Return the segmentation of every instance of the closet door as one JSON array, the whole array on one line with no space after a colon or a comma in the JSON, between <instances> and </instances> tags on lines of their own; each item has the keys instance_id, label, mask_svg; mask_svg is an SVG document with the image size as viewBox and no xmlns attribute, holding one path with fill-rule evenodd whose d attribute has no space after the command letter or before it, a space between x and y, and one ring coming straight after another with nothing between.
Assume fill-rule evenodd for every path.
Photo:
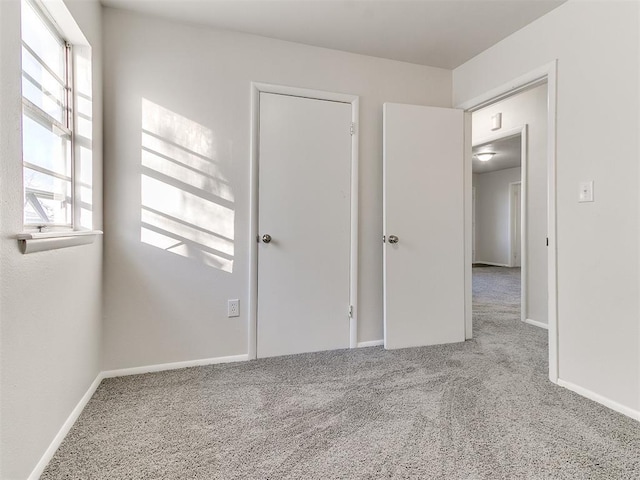
<instances>
[{"instance_id":1,"label":"closet door","mask_svg":"<svg viewBox=\"0 0 640 480\"><path fill-rule=\"evenodd\" d=\"M349 347L350 253L351 243L351 104L278 94L260 93L259 193L259 220L257 334L257 357L266 357Z\"/></svg>"}]
</instances>

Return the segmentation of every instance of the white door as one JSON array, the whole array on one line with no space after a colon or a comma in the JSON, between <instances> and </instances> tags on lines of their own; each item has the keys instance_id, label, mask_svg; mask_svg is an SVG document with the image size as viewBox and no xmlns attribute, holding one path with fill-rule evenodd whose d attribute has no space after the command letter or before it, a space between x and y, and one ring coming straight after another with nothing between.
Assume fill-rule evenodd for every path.
<instances>
[{"instance_id":1,"label":"white door","mask_svg":"<svg viewBox=\"0 0 640 480\"><path fill-rule=\"evenodd\" d=\"M464 250L464 115L461 110L396 104L384 104L384 233L386 240L384 248L384 345L390 349L465 341Z\"/></svg>"},{"instance_id":2,"label":"white door","mask_svg":"<svg viewBox=\"0 0 640 480\"><path fill-rule=\"evenodd\" d=\"M521 183L514 183L510 185L511 195L510 194L511 204L510 208L511 212L511 247L512 251L511 256L511 267L521 267L521 251L522 211L521 188Z\"/></svg>"},{"instance_id":3,"label":"white door","mask_svg":"<svg viewBox=\"0 0 640 480\"><path fill-rule=\"evenodd\" d=\"M260 93L259 182L259 220L257 331L257 357L266 357L349 347L350 241L351 104L268 93Z\"/></svg>"}]
</instances>

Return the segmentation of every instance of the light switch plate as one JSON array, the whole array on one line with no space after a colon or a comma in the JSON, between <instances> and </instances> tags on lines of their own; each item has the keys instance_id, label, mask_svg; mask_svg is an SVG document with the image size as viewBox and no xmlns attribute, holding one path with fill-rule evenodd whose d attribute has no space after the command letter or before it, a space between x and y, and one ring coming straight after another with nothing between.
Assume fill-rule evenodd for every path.
<instances>
[{"instance_id":1,"label":"light switch plate","mask_svg":"<svg viewBox=\"0 0 640 480\"><path fill-rule=\"evenodd\" d=\"M593 202L594 200L593 185L593 181L583 181L585 182L580 182L579 187L579 203L588 202Z\"/></svg>"}]
</instances>

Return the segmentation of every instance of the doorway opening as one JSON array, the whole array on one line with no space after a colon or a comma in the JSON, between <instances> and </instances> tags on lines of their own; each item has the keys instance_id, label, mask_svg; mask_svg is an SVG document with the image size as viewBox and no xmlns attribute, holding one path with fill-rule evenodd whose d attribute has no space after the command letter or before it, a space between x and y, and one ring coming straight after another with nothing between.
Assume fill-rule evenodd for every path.
<instances>
[{"instance_id":1,"label":"doorway opening","mask_svg":"<svg viewBox=\"0 0 640 480\"><path fill-rule=\"evenodd\" d=\"M520 320L527 321L527 255L521 254L527 251L527 210L525 202L527 190L527 125L523 125L474 142L472 149L472 193L472 253L474 296L474 313L480 297L479 289L488 289L502 287L493 292L493 299L499 301L494 305L494 309L500 309L500 302L508 304L513 309L516 305L520 312Z\"/></svg>"},{"instance_id":2,"label":"doorway opening","mask_svg":"<svg viewBox=\"0 0 640 480\"><path fill-rule=\"evenodd\" d=\"M467 155L465 184L467 241L466 282L466 306L467 338L472 338L478 298L487 279L475 276L482 271L472 266L483 261L484 273L491 273L489 269L497 269L502 275L496 275L493 283L503 289L501 293L506 304L517 305L508 313L513 325L521 325L519 320L548 330L549 379L557 384L558 374L557 290L555 159L556 89L556 61L549 64L458 106L468 112L472 135L470 144L476 147L476 153L496 147L496 142L518 136L526 165L521 165L521 175L506 180L501 195L489 194L504 199L501 208L507 213L503 218L502 250L507 253L497 261L482 257L481 236L481 211L482 196L476 175L483 175L473 171L472 151ZM520 219L516 209L518 190L520 191ZM516 228L519 219L520 229Z\"/></svg>"}]
</instances>

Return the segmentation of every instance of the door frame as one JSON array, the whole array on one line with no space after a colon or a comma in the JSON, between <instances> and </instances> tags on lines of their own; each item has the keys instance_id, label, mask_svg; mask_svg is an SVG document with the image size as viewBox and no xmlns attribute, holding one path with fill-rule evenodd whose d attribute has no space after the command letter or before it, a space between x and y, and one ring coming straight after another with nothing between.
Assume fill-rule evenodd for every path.
<instances>
[{"instance_id":1,"label":"door frame","mask_svg":"<svg viewBox=\"0 0 640 480\"><path fill-rule=\"evenodd\" d=\"M557 278L557 225L556 186L556 134L557 112L557 59L551 62L456 106L470 113L526 90L545 83L547 84L547 225L548 245L547 264L548 286L548 330L549 362L549 380L558 384L559 369L558 360L558 301ZM471 156L469 151L465 163L465 206L468 212L465 216L465 238L467 257L465 263L465 285L467 289L466 304L467 338L471 338L472 329L471 308L471 226L470 222L471 184Z\"/></svg>"},{"instance_id":2,"label":"door frame","mask_svg":"<svg viewBox=\"0 0 640 480\"><path fill-rule=\"evenodd\" d=\"M259 194L258 175L259 171L260 93L268 93L350 104L352 128L351 143L351 177L350 210L351 227L350 238L350 267L349 296L351 308L349 331L349 348L357 348L358 252L358 181L359 171L358 167L359 145L358 135L359 103L359 96L257 82L252 82L250 88L251 104L250 151L250 212L249 245L249 299L248 332L248 356L249 360L257 358L257 320L258 284L258 232Z\"/></svg>"},{"instance_id":3,"label":"door frame","mask_svg":"<svg viewBox=\"0 0 640 480\"><path fill-rule=\"evenodd\" d=\"M510 197L509 203L510 207L509 220L510 249L508 266L512 266L513 241L512 234L513 213L511 211L511 185L514 183L521 183L521 254L520 258L521 262L521 321L526 322L528 307L527 284L528 260L527 249L528 245L527 240L527 221L528 217L527 213L528 171L528 125L524 124L482 138L472 144L473 147L515 136L520 134L521 140L521 173L520 182L516 182L510 183L509 193Z\"/></svg>"},{"instance_id":4,"label":"door frame","mask_svg":"<svg viewBox=\"0 0 640 480\"><path fill-rule=\"evenodd\" d=\"M476 254L477 232L477 227L476 223L477 209L476 200L477 202L476 193L476 187L472 185L471 215L471 219L472 241L471 246L472 244L471 256L472 266L476 259Z\"/></svg>"},{"instance_id":5,"label":"door frame","mask_svg":"<svg viewBox=\"0 0 640 480\"><path fill-rule=\"evenodd\" d=\"M523 201L524 199L522 194L523 186L522 181L509 182L509 196L510 200L509 213L510 250L509 267L513 268L517 266L514 261L514 253L518 246L520 251L519 256L521 272L522 272L522 252L524 251L522 247L522 241L524 238L522 235L522 227L524 223L524 214ZM515 226L518 210L520 214L520 245L517 244L516 239L517 238ZM513 198L516 187L517 185L520 190L520 194L519 203L516 208ZM521 294L521 304L523 299Z\"/></svg>"}]
</instances>

